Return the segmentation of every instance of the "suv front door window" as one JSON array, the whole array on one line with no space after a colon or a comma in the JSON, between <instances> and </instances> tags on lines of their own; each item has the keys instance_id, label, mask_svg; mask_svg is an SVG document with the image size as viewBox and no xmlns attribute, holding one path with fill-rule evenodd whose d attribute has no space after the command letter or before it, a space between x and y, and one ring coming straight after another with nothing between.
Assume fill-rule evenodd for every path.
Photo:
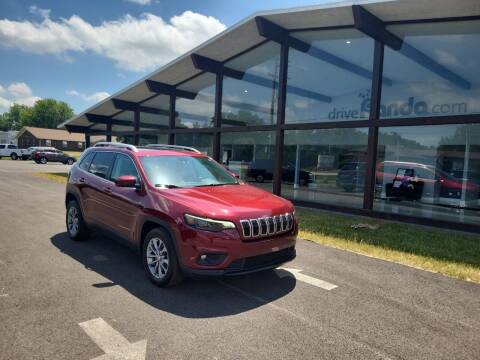
<instances>
[{"instance_id":1,"label":"suv front door window","mask_svg":"<svg viewBox=\"0 0 480 360\"><path fill-rule=\"evenodd\" d=\"M108 226L110 221L109 218L111 216L109 210L110 192L113 185L109 180L107 180L115 155L113 152L102 152L98 151L95 155L89 168L89 172L91 175L86 177L84 190L87 194L85 202L85 210L86 216L90 218L94 221L102 224Z\"/></svg>"}]
</instances>

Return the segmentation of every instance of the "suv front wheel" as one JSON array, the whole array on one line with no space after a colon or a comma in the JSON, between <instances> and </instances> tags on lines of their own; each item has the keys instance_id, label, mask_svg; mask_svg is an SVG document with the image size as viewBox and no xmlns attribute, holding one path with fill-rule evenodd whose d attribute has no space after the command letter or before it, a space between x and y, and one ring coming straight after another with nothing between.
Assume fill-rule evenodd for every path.
<instances>
[{"instance_id":1,"label":"suv front wheel","mask_svg":"<svg viewBox=\"0 0 480 360\"><path fill-rule=\"evenodd\" d=\"M88 237L89 233L88 229L85 224L83 218L80 208L77 201L73 200L68 203L67 207L66 216L66 225L68 234L71 239L76 241L80 241L84 240Z\"/></svg>"},{"instance_id":2,"label":"suv front wheel","mask_svg":"<svg viewBox=\"0 0 480 360\"><path fill-rule=\"evenodd\" d=\"M183 278L178 262L177 256L173 242L167 232L161 228L155 228L147 234L143 243L142 254L142 258L145 270L151 281L161 287L172 286L181 282Z\"/></svg>"}]
</instances>

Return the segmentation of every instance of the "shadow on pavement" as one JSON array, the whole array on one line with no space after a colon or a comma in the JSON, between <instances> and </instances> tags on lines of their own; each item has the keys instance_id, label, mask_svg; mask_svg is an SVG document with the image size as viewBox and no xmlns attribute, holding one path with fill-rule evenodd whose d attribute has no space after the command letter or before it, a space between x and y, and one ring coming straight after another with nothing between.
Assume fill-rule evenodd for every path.
<instances>
[{"instance_id":1,"label":"shadow on pavement","mask_svg":"<svg viewBox=\"0 0 480 360\"><path fill-rule=\"evenodd\" d=\"M51 237L52 244L64 253L81 263L88 269L96 272L109 280L91 285L101 291L106 291L109 287L117 285L123 288L141 300L160 310L169 312L176 315L188 318L200 318L219 317L241 313L261 306L284 296L295 288L296 282L294 277L284 270L266 271L254 274L219 280L199 280L187 279L181 284L175 287L164 289L156 286L150 282L145 273L140 258L132 250L98 233L93 233L87 242L73 242L64 231Z\"/></svg>"}]
</instances>

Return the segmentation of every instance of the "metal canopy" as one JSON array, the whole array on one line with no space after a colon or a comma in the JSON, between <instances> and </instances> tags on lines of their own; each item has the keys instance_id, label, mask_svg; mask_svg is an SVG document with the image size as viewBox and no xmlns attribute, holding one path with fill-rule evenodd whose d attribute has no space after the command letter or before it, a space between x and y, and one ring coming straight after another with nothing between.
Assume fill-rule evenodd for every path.
<instances>
[{"instance_id":1,"label":"metal canopy","mask_svg":"<svg viewBox=\"0 0 480 360\"><path fill-rule=\"evenodd\" d=\"M204 71L195 66L190 56L194 54L222 63L243 52L265 41L265 37L259 32L257 18L286 30L290 37L294 37L294 32L302 30L342 27L355 27L378 40L378 36L386 36L385 44L393 48L401 46L399 51L420 64L428 67L449 81L455 82L459 87L467 88L471 85L466 80L435 63L423 53L402 41L399 37L393 39L385 29L385 24L426 19L434 19L480 16L480 2L476 0L462 0L461 6L450 0L436 0L433 4L432 0L402 0L392 1L365 0L361 1L348 1L323 5L271 11L259 12L238 23L182 56L169 63L133 84L59 125L59 128L64 128L72 132L97 132L101 129L96 129L98 122L91 122L92 115L98 115L110 119L120 112L136 106L128 103L138 104L153 98L159 94L165 94L166 88L177 92L176 96L192 97L194 94L186 92L179 94L176 85ZM385 32L381 34L368 32L368 28L361 24L361 18L354 19L353 5L361 5L361 10L356 10L363 18L371 16L377 24L382 24ZM263 80L254 78L249 80L259 82ZM317 55L327 55L317 51ZM152 111L156 111L152 108L144 108ZM347 63L349 59L342 59Z\"/></svg>"}]
</instances>

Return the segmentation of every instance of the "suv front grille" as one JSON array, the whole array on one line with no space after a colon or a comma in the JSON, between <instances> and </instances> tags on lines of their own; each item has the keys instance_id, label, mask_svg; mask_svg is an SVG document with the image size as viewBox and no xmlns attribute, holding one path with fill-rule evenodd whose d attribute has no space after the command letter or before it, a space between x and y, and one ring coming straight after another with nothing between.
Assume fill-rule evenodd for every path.
<instances>
[{"instance_id":1,"label":"suv front grille","mask_svg":"<svg viewBox=\"0 0 480 360\"><path fill-rule=\"evenodd\" d=\"M244 238L249 239L270 236L289 231L293 230L293 223L294 225L293 217L294 216L290 213L269 217L263 217L256 219L247 219L239 221L241 225L243 236Z\"/></svg>"}]
</instances>

